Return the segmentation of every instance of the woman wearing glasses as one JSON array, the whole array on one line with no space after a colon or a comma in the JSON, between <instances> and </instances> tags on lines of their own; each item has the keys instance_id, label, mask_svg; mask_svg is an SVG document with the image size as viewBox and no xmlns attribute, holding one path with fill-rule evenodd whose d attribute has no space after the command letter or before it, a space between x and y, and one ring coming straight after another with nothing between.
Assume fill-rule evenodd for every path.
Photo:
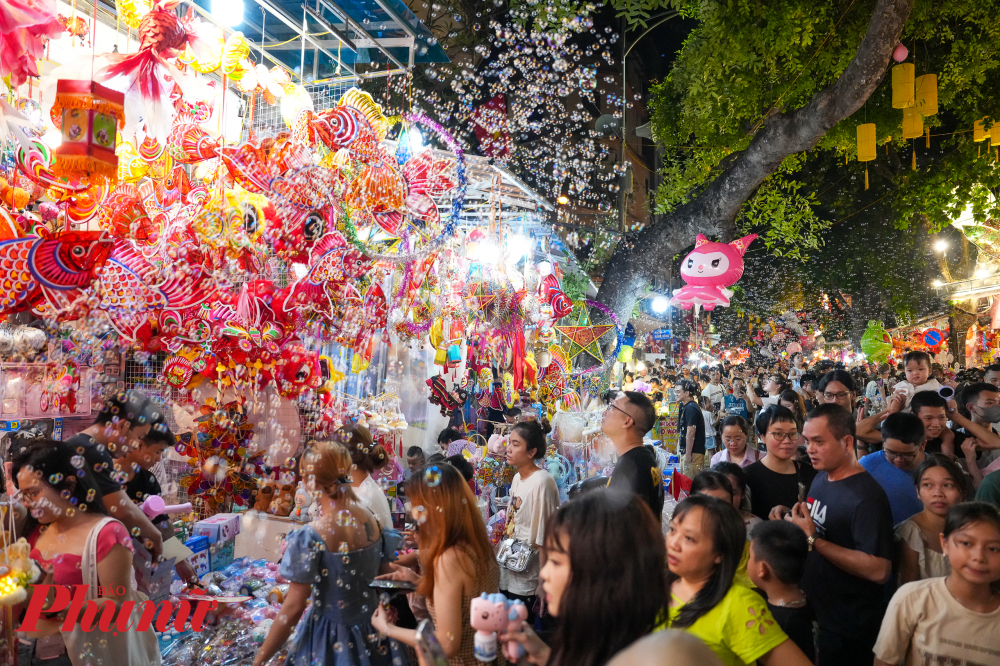
<instances>
[{"instance_id":1,"label":"woman wearing glasses","mask_svg":"<svg viewBox=\"0 0 1000 666\"><path fill-rule=\"evenodd\" d=\"M721 462L731 462L745 468L759 460L761 455L757 450L747 445L750 432L750 426L742 416L728 416L721 424L721 439L724 446L718 453L714 454L710 462L711 467Z\"/></svg>"},{"instance_id":2,"label":"woman wearing glasses","mask_svg":"<svg viewBox=\"0 0 1000 666\"><path fill-rule=\"evenodd\" d=\"M772 509L777 506L794 506L798 501L803 501L816 473L808 463L795 461L799 435L795 415L782 405L772 405L758 415L754 426L764 443L766 454L761 460L746 467L750 492L752 513L763 520L767 520Z\"/></svg>"}]
</instances>

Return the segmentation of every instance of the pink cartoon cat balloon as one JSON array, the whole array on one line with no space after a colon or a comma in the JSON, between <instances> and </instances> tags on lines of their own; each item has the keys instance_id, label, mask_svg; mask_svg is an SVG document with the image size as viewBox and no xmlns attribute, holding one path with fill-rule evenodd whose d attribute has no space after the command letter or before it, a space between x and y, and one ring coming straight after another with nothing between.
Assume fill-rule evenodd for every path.
<instances>
[{"instance_id":1,"label":"pink cartoon cat balloon","mask_svg":"<svg viewBox=\"0 0 1000 666\"><path fill-rule=\"evenodd\" d=\"M758 236L754 233L730 243L711 242L703 235L699 234L693 251L685 257L681 265L681 274L687 285L675 291L670 305L679 305L685 309L704 307L707 312L718 306L729 307L733 291L726 288L738 282L744 271L744 253L752 241Z\"/></svg>"}]
</instances>

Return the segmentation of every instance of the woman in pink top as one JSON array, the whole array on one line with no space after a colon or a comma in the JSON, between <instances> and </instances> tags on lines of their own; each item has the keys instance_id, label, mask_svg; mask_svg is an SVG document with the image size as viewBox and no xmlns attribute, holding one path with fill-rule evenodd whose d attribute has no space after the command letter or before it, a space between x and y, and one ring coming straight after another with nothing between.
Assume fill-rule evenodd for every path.
<instances>
[{"instance_id":1,"label":"woman in pink top","mask_svg":"<svg viewBox=\"0 0 1000 666\"><path fill-rule=\"evenodd\" d=\"M750 427L746 420L740 416L733 415L726 418L723 422L721 428L721 437L724 447L711 458L710 465L714 465L720 462L732 462L738 464L742 467L746 467L760 459L760 455L758 451L748 445L748 439Z\"/></svg>"},{"instance_id":2,"label":"woman in pink top","mask_svg":"<svg viewBox=\"0 0 1000 666\"><path fill-rule=\"evenodd\" d=\"M89 534L101 521L109 516L94 478L89 472L82 452L63 442L37 440L22 450L13 452L15 457L12 470L23 501L29 512L24 528L24 535L32 547L31 555L46 573L44 583L64 585L83 585L82 558ZM97 536L97 573L103 599L111 599L117 606L128 598L132 585L132 545L128 532L122 523L115 520L107 523ZM65 611L58 616L38 621L38 635L52 635L58 631L64 619ZM82 655L70 654L70 658L75 665ZM119 663L129 663L127 656Z\"/></svg>"}]
</instances>

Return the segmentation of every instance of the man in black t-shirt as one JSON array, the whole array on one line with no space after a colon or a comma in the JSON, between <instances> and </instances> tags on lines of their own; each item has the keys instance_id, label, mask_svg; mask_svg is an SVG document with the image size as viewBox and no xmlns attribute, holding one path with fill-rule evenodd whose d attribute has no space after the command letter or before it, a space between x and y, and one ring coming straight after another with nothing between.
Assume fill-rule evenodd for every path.
<instances>
[{"instance_id":1,"label":"man in black t-shirt","mask_svg":"<svg viewBox=\"0 0 1000 666\"><path fill-rule=\"evenodd\" d=\"M608 484L608 488L619 488L633 492L646 501L658 521L660 520L664 501L664 491L661 472L653 449L644 445L643 438L652 428L655 421L655 411L651 402L645 394L631 391L620 392L607 408L602 421L602 430L610 439L619 458Z\"/></svg>"},{"instance_id":2,"label":"man in black t-shirt","mask_svg":"<svg viewBox=\"0 0 1000 666\"><path fill-rule=\"evenodd\" d=\"M122 487L114 465L114 458L127 454L129 448L148 435L152 428L163 423L163 416L158 406L139 392L130 391L119 393L107 399L92 426L66 440L68 444L79 447L88 465L94 474L105 505L112 516L122 522L130 532L138 527L139 533L138 538L158 560L162 552L162 534L138 507L132 503Z\"/></svg>"},{"instance_id":3,"label":"man in black t-shirt","mask_svg":"<svg viewBox=\"0 0 1000 666\"><path fill-rule=\"evenodd\" d=\"M160 461L164 451L176 445L176 439L164 423L154 425L150 431L137 445L130 447L127 453L116 461L117 470L125 492L133 503L140 508L148 497L162 494L161 486L151 470ZM175 569L181 580L191 584L196 583L198 579L195 570L187 560L182 559L175 564ZM163 514L151 518L151 522L160 529L164 529L169 537L173 530L169 525L169 515Z\"/></svg>"},{"instance_id":4,"label":"man in black t-shirt","mask_svg":"<svg viewBox=\"0 0 1000 666\"><path fill-rule=\"evenodd\" d=\"M809 457L818 473L810 487L808 501L796 504L788 518L805 531L811 548L801 585L816 613L819 626L818 640L819 666L842 666L850 664L867 664L873 660L873 649L885 610L884 585L892 574L893 530L891 507L885 491L858 462L854 454L855 422L850 412L836 404L823 404L809 414L803 430Z\"/></svg>"},{"instance_id":5,"label":"man in black t-shirt","mask_svg":"<svg viewBox=\"0 0 1000 666\"><path fill-rule=\"evenodd\" d=\"M678 451L681 455L683 473L691 479L700 471L704 461L705 453L705 427L704 416L696 401L696 397L701 393L698 387L692 380L686 380L679 381L675 389L675 394L680 403L678 426Z\"/></svg>"}]
</instances>

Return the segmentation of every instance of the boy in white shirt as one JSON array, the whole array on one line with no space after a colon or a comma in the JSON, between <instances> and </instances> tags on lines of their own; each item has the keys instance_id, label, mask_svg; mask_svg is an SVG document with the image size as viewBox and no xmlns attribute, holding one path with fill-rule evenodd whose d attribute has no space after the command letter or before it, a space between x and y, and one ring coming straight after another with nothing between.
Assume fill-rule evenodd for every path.
<instances>
[{"instance_id":1,"label":"boy in white shirt","mask_svg":"<svg viewBox=\"0 0 1000 666\"><path fill-rule=\"evenodd\" d=\"M910 351L904 355L903 360L906 381L897 383L894 388L894 395L901 395L905 397L904 411L910 411L910 403L915 393L923 391L938 391L942 386L938 380L931 378L931 360L929 355L922 351Z\"/></svg>"}]
</instances>

